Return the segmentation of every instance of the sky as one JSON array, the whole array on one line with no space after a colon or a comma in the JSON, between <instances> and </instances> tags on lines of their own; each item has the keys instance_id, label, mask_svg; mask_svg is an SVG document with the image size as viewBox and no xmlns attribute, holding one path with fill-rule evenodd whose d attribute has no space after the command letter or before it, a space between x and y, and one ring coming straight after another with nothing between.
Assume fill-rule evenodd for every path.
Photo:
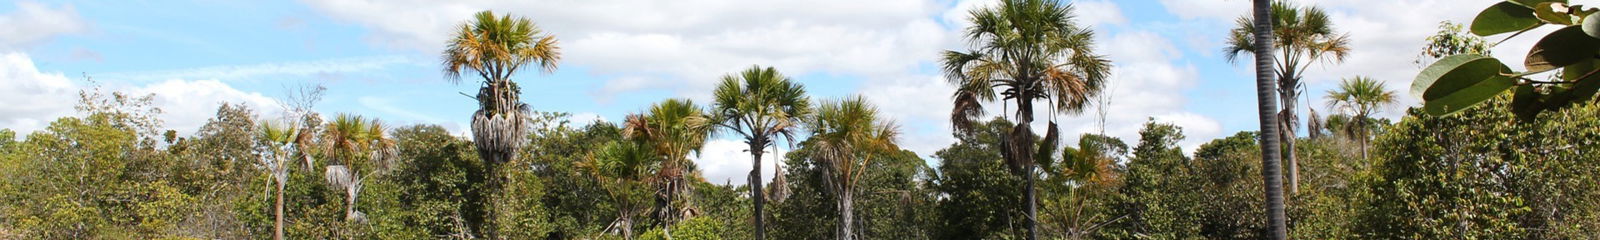
<instances>
[{"instance_id":1,"label":"sky","mask_svg":"<svg viewBox=\"0 0 1600 240\"><path fill-rule=\"evenodd\" d=\"M155 96L167 128L191 135L225 102L247 105L267 117L281 112L292 88L315 84L329 89L314 109L325 114L350 113L380 118L391 126L435 123L464 136L476 102L464 95L477 91L470 77L458 85L446 81L438 60L447 37L473 13L484 10L527 17L558 39L562 57L555 72L526 71L513 78L524 86L522 99L538 111L570 113L572 123L619 119L666 98L686 98L704 104L719 77L753 66L771 66L804 85L816 100L863 95L902 128L901 145L938 164L932 154L954 142L948 123L952 87L937 71L940 51L968 49L961 36L968 10L994 5L996 0L620 0L456 1L407 0L225 1L22 1L0 2L0 127L27 133L42 129L58 117L73 116L78 91L95 88ZM1212 139L1258 129L1253 73L1247 64L1230 63L1222 52L1226 32L1250 9L1247 0L1070 0L1078 23L1095 29L1097 51L1114 62L1106 106L1076 115L1039 116L1039 125L1056 120L1071 145L1081 133L1105 133L1135 144L1139 127L1149 120L1182 126L1186 139L1179 143L1187 152ZM1364 75L1383 82L1400 96L1400 105L1384 109L1380 116L1394 118L1419 102L1407 89L1422 66L1415 62L1426 37L1436 32L1440 20L1468 24L1478 11L1498 1L1487 0L1297 0L1296 4L1321 6L1331 15L1336 31L1349 34L1353 51L1343 63L1320 63L1305 74L1310 100L1299 105L1330 113L1321 97L1341 79ZM742 142L727 133L714 139L693 159L712 183L742 183L752 164ZM1520 36L1494 47L1495 57L1519 60L1537 38ZM774 177L772 153L762 162L765 177ZM1523 35L1542 36L1549 28ZM1004 106L988 104L991 113Z\"/></svg>"}]
</instances>

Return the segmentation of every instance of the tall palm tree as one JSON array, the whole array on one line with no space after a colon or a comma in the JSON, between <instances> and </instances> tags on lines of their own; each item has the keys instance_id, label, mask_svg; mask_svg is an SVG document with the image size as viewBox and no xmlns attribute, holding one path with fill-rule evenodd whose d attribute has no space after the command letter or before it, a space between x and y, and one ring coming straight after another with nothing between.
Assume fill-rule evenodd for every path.
<instances>
[{"instance_id":1,"label":"tall palm tree","mask_svg":"<svg viewBox=\"0 0 1600 240\"><path fill-rule=\"evenodd\" d=\"M646 114L633 114L626 117L622 136L645 146L660 162L651 181L656 187L658 196L663 200L657 215L666 230L676 220L694 215L693 206L685 198L689 192L689 186L685 179L694 172L693 163L687 158L691 154L698 154L713 129L713 124L709 115L691 101L686 99L670 99L653 105Z\"/></svg>"},{"instance_id":2,"label":"tall palm tree","mask_svg":"<svg viewBox=\"0 0 1600 240\"><path fill-rule=\"evenodd\" d=\"M480 157L488 165L486 169L491 175L486 185L493 192L497 192L503 179L497 168L501 164L511 161L525 144L529 119L528 106L519 100L520 86L510 78L525 66L531 65L546 73L553 72L560 57L560 50L554 36L545 34L529 19L507 15L497 16L491 11L483 11L474 15L473 20L460 25L443 52L442 63L446 79L453 83L460 83L462 74L475 74L482 79L476 98L480 107L472 116L471 126L475 145ZM492 230L487 230L483 236L491 238L497 237ZM496 211L490 208L491 216Z\"/></svg>"},{"instance_id":3,"label":"tall palm tree","mask_svg":"<svg viewBox=\"0 0 1600 240\"><path fill-rule=\"evenodd\" d=\"M262 140L261 151L261 164L271 173L270 180L275 184L274 225L274 240L284 240L284 194L289 165L295 146L296 135L300 132L295 126L285 126L269 122L263 122L259 128L258 137Z\"/></svg>"},{"instance_id":4,"label":"tall palm tree","mask_svg":"<svg viewBox=\"0 0 1600 240\"><path fill-rule=\"evenodd\" d=\"M617 141L605 145L585 162L585 168L589 169L599 181L603 182L602 186L618 209L618 216L607 228L609 233L613 229L625 239L632 239L633 235L634 217L640 215L649 195L642 195L645 191L647 181L657 171L660 161L646 146L634 141Z\"/></svg>"},{"instance_id":5,"label":"tall palm tree","mask_svg":"<svg viewBox=\"0 0 1600 240\"><path fill-rule=\"evenodd\" d=\"M717 126L739 134L745 141L751 154L753 166L748 184L751 188L751 195L754 203L755 239L760 240L765 238L763 206L766 198L762 189L761 158L767 147L774 147L775 138L781 136L791 142L794 138L793 133L800 121L809 111L809 101L803 86L794 82L771 67L764 68L754 66L739 73L724 76L714 92L715 102L711 110Z\"/></svg>"},{"instance_id":6,"label":"tall palm tree","mask_svg":"<svg viewBox=\"0 0 1600 240\"><path fill-rule=\"evenodd\" d=\"M817 113L806 118L805 122L812 135L810 144L818 153L814 160L825 170L825 185L837 196L836 201L839 219L837 239L855 239L853 198L856 194L858 181L863 178L873 157L896 151L898 129L892 122L878 117L877 109L860 96L836 101L828 101L819 106Z\"/></svg>"},{"instance_id":7,"label":"tall palm tree","mask_svg":"<svg viewBox=\"0 0 1600 240\"><path fill-rule=\"evenodd\" d=\"M385 127L380 121L350 114L337 114L334 119L326 124L323 140L326 152L331 154L334 161L325 169L325 178L330 184L344 189L346 197L346 220L361 221L365 219L363 214L356 209L356 202L362 187L363 174L379 173L388 169L397 157L394 141L384 136Z\"/></svg>"},{"instance_id":8,"label":"tall palm tree","mask_svg":"<svg viewBox=\"0 0 1600 240\"><path fill-rule=\"evenodd\" d=\"M1386 89L1384 83L1362 76L1358 76L1343 80L1337 89L1329 90L1326 97L1330 108L1339 109L1353 115L1353 124L1346 124L1346 132L1355 133L1351 136L1356 138L1361 149L1363 159L1367 159L1367 151L1370 135L1368 123L1370 116L1380 110L1384 106L1392 104L1396 101L1394 92Z\"/></svg>"},{"instance_id":9,"label":"tall palm tree","mask_svg":"<svg viewBox=\"0 0 1600 240\"><path fill-rule=\"evenodd\" d=\"M1258 104L1258 113L1261 135L1261 146L1263 166L1262 170L1267 219L1270 239L1283 240L1288 238L1282 184L1282 170L1280 162L1280 138L1272 136L1279 136L1278 120L1274 112L1278 110L1276 100L1273 93L1275 82L1273 70L1274 58L1272 51L1273 47L1274 12L1269 6L1269 0L1252 0L1252 24L1249 47L1255 54L1256 87Z\"/></svg>"},{"instance_id":10,"label":"tall palm tree","mask_svg":"<svg viewBox=\"0 0 1600 240\"><path fill-rule=\"evenodd\" d=\"M1325 11L1315 6L1299 7L1287 2L1274 1L1271 6L1271 35L1275 38L1268 38L1275 47L1264 50L1255 49L1256 40L1254 30L1260 24L1247 17L1242 17L1237 20L1237 25L1231 32L1224 50L1229 61L1234 61L1246 53L1267 53L1274 50L1281 56L1272 63L1276 68L1278 96L1282 102L1282 109L1277 114L1280 139L1288 150L1286 157L1289 168L1288 176L1290 192L1298 192L1298 166L1295 147L1295 133L1298 127L1298 118L1296 104L1304 88L1301 79L1303 73L1316 61L1341 62L1350 51L1348 35L1336 34Z\"/></svg>"},{"instance_id":11,"label":"tall palm tree","mask_svg":"<svg viewBox=\"0 0 1600 240\"><path fill-rule=\"evenodd\" d=\"M1110 67L1109 60L1093 52L1093 31L1077 25L1073 20L1072 7L1055 0L1003 0L998 6L971 10L969 20L974 24L965 31L966 41L975 48L966 52L946 51L942 57L943 70L948 80L957 87L951 119L954 128L961 134L971 134L973 119L986 114L981 103L1002 100L1005 105L1015 105L1015 112L1006 113L1014 116L1017 124L1004 141L1002 154L1013 171L1026 179L1026 191L1029 239L1037 239L1036 191L1034 187L1036 172L1035 157L1052 157L1058 130L1053 121L1049 124L1045 140L1035 152L1035 139L1031 124L1035 116L1035 101L1043 100L1052 111L1048 112L1051 116L1058 113L1074 114L1089 106L1091 98L1099 94Z\"/></svg>"}]
</instances>

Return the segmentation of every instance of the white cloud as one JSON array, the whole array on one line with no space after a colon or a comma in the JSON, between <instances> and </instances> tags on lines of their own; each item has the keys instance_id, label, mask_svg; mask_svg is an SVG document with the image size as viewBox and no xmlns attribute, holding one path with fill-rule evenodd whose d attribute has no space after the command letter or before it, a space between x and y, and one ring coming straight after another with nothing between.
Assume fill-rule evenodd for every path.
<instances>
[{"instance_id":1,"label":"white cloud","mask_svg":"<svg viewBox=\"0 0 1600 240\"><path fill-rule=\"evenodd\" d=\"M394 65L401 64L423 65L420 61L401 56L372 56L360 57L287 62L240 65L213 66L173 70L127 72L100 74L99 76L109 78L138 81L155 81L171 79L195 79L200 78L232 81L260 76L275 75L315 76L326 78L342 73L369 71L381 69Z\"/></svg>"},{"instance_id":2,"label":"white cloud","mask_svg":"<svg viewBox=\"0 0 1600 240\"><path fill-rule=\"evenodd\" d=\"M217 109L222 103L240 104L248 107L261 116L276 116L283 109L278 102L259 93L242 91L216 80L183 80L173 79L145 86L129 88L124 91L139 95L154 94L154 105L163 111L159 116L165 123L164 128L175 130L181 135L188 135L197 130L215 115Z\"/></svg>"},{"instance_id":3,"label":"white cloud","mask_svg":"<svg viewBox=\"0 0 1600 240\"><path fill-rule=\"evenodd\" d=\"M956 90L943 77L931 76L912 76L873 82L861 87L859 94L878 107L881 114L890 119L894 119L901 128L902 135L899 140L901 147L918 153L919 156L926 157L947 146L954 141L948 120L949 112L954 106L949 98Z\"/></svg>"},{"instance_id":4,"label":"white cloud","mask_svg":"<svg viewBox=\"0 0 1600 240\"><path fill-rule=\"evenodd\" d=\"M15 130L21 135L42 129L57 118L71 114L73 104L77 102L76 94L79 88L67 77L60 73L47 73L39 71L30 57L24 53L11 52L0 54L0 87L0 102L0 128L9 128Z\"/></svg>"},{"instance_id":5,"label":"white cloud","mask_svg":"<svg viewBox=\"0 0 1600 240\"><path fill-rule=\"evenodd\" d=\"M77 93L84 88L60 73L41 72L26 54L18 53L0 54L0 85L8 86L0 89L0 109L0 128L10 128L24 134L42 129L57 118L74 115L73 106L78 103ZM270 116L281 109L277 102L259 93L242 91L216 80L183 80L174 79L143 86L128 86L108 85L105 90L125 92L137 96L155 93L154 106L164 110L160 117L165 123L164 128L175 130L184 135L191 134L215 114L216 109L224 102L242 104L249 107L262 116Z\"/></svg>"},{"instance_id":6,"label":"white cloud","mask_svg":"<svg viewBox=\"0 0 1600 240\"><path fill-rule=\"evenodd\" d=\"M707 182L716 184L731 183L735 185L745 185L748 181L749 174L752 167L751 155L747 151L748 145L739 140L715 139L707 142L698 157L691 155L691 160L696 163ZM775 156L788 153L787 148L774 154L770 149L761 158L763 183L770 183L774 176Z\"/></svg>"},{"instance_id":7,"label":"white cloud","mask_svg":"<svg viewBox=\"0 0 1600 240\"><path fill-rule=\"evenodd\" d=\"M1121 8L1115 2L1104 0L1088 0L1086 1L1075 1L1071 4L1076 8L1074 10L1078 17L1078 21L1085 26L1118 25L1128 22L1123 16Z\"/></svg>"},{"instance_id":8,"label":"white cloud","mask_svg":"<svg viewBox=\"0 0 1600 240\"><path fill-rule=\"evenodd\" d=\"M1249 12L1251 8L1251 0L1160 0L1161 4L1166 8L1168 12L1185 20L1204 19L1231 21Z\"/></svg>"},{"instance_id":9,"label":"white cloud","mask_svg":"<svg viewBox=\"0 0 1600 240\"><path fill-rule=\"evenodd\" d=\"M1138 132L1147 121L1167 122L1183 127L1187 138L1179 144L1187 151L1193 151L1196 146L1221 134L1221 124L1212 118L1187 111L1185 106L1189 100L1184 93L1200 81L1198 71L1194 66L1181 62L1182 54L1168 39L1147 31L1130 30L1107 36L1102 34L1099 40L1101 53L1107 55L1114 63L1110 84L1102 93L1110 96L1109 105L1096 107L1105 109L1105 119L1104 134L1122 139L1130 144L1137 144ZM1082 115L1074 117L1061 117L1059 124L1062 129L1063 143L1075 144L1082 133L1097 133L1101 131L1097 117L1098 109L1086 109Z\"/></svg>"},{"instance_id":10,"label":"white cloud","mask_svg":"<svg viewBox=\"0 0 1600 240\"><path fill-rule=\"evenodd\" d=\"M596 95L597 99L604 100L611 95L644 88L666 88L689 98L706 98L717 77L752 65L775 66L791 76L820 72L873 76L896 75L912 70L920 60L932 60L943 42L943 31L936 21L925 17L935 13L935 3L923 0L852 1L844 0L814 1L783 0L756 2L729 0L690 0L684 1L600 2L537 1L519 2L462 1L458 2L433 2L307 1L308 5L335 18L373 28L375 37L398 46L431 54L442 48L453 27L466 21L473 12L483 9L526 16L560 39L564 54L562 64L585 66L594 74L613 78Z\"/></svg>"},{"instance_id":11,"label":"white cloud","mask_svg":"<svg viewBox=\"0 0 1600 240\"><path fill-rule=\"evenodd\" d=\"M81 18L73 7L69 5L53 8L36 2L24 0L15 3L16 11L0 15L0 36L6 36L0 39L0 49L9 49L29 46L62 34L80 33L88 29L88 23Z\"/></svg>"}]
</instances>

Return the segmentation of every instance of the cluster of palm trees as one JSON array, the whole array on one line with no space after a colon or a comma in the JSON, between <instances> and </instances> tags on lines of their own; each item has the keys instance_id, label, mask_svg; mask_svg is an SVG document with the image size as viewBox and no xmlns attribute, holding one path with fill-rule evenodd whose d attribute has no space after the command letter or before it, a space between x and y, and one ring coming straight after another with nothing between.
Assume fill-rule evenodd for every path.
<instances>
[{"instance_id":1,"label":"cluster of palm trees","mask_svg":"<svg viewBox=\"0 0 1600 240\"><path fill-rule=\"evenodd\" d=\"M803 87L771 68L754 67L724 77L714 92L714 102L706 109L687 99L671 99L653 105L646 112L627 116L623 124L625 141L607 144L586 163L603 182L619 183L607 190L622 209L611 228L630 237L634 217L645 213L645 198L632 193L639 188L651 188L657 201L653 214L665 224L696 214L693 204L684 198L689 186L684 180L696 173L688 154L696 154L718 130L734 133L747 144L753 164L748 183L754 207L755 238L764 239L764 206L769 194L763 190L760 159L782 140L793 145L798 134L809 133L809 147L820 150L816 162L825 167L829 190L837 192L840 217L839 239L853 239L851 203L856 182L875 153L895 150L896 127L892 122L878 117L875 109L860 97L829 101L813 108ZM974 24L963 31L971 50L943 52L941 60L945 77L956 87L950 121L957 134L971 134L973 120L987 115L984 103L1002 103L1005 116L1016 123L1003 142L1002 156L1013 172L1027 180L1025 187L1029 240L1037 237L1036 197L1037 159L1054 157L1060 137L1054 116L1081 113L1101 91L1109 74L1111 62L1093 50L1094 31L1074 23L1071 6L1052 0L1005 0L995 6L971 10L969 20ZM1322 9L1254 0L1254 16L1241 18L1225 49L1231 61L1246 53L1255 54L1262 132L1263 175L1273 236L1285 238L1279 142L1286 143L1290 192L1294 192L1298 177L1293 144L1298 118L1294 107L1303 91L1302 74L1317 61L1339 62L1349 52L1347 36L1336 34ZM480 156L493 166L515 160L529 121L527 105L519 99L520 87L511 78L521 67L532 65L547 73L554 70L561 53L554 36L543 34L530 20L483 11L459 28L443 54L444 72L456 83L465 73L480 76L479 110L473 114L472 131ZM1371 79L1358 76L1329 93L1329 105L1366 120L1381 105L1393 102L1393 94ZM1049 117L1043 138L1034 134L1036 110Z\"/></svg>"},{"instance_id":2,"label":"cluster of palm trees","mask_svg":"<svg viewBox=\"0 0 1600 240\"><path fill-rule=\"evenodd\" d=\"M773 68L754 67L725 77L716 89L712 107L703 108L688 99L671 99L652 105L646 112L627 116L623 123L624 141L611 143L596 152L586 164L602 182L612 183L606 190L621 209L617 218L609 228L627 237L632 237L633 218L645 212L643 197L634 194L641 187L652 188L658 201L652 214L666 226L699 212L686 197L696 172L689 154L697 154L714 132L723 129L737 134L748 144L753 163L749 184L755 208L756 239L764 239L763 205L768 195L763 189L760 160L766 149L775 148L780 136L792 144L800 130L808 128L819 150L830 154L817 159L832 167L841 196L840 209L844 216L851 215L850 193L873 153L895 148L896 129L893 124L879 118L875 109L860 97L827 103L813 110L803 87ZM476 14L472 22L462 25L444 53L445 72L454 83L464 74L476 74L483 79L477 98L481 108L473 115L472 130L480 156L492 165L513 161L528 127L527 105L518 99L520 88L511 78L520 67L533 63L546 72L553 71L560 56L554 36L544 35L526 18L496 15L487 11ZM852 237L849 217L842 219L840 238ZM490 190L499 186L491 183Z\"/></svg>"},{"instance_id":3,"label":"cluster of palm trees","mask_svg":"<svg viewBox=\"0 0 1600 240\"><path fill-rule=\"evenodd\" d=\"M394 141L384 135L386 128L380 121L349 114L340 114L319 128L323 131L316 132L317 127L302 127L274 122L263 122L257 129L257 135L265 142L262 146L260 164L268 169L269 179L274 185L275 198L274 211L274 239L282 239L284 224L284 193L291 164L297 156L303 160L307 171L314 171L315 164L311 157L313 150L332 160L323 171L327 183L344 191L345 221L365 222L365 215L356 208L363 181L369 174L380 174L390 168L397 159L397 151ZM321 141L312 141L310 134L322 134Z\"/></svg>"}]
</instances>

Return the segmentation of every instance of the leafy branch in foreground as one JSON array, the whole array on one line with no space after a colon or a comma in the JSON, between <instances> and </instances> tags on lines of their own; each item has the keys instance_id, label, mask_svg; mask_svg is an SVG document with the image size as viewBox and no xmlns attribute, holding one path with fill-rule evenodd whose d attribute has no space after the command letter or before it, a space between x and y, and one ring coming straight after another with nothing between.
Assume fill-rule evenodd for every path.
<instances>
[{"instance_id":1,"label":"leafy branch in foreground","mask_svg":"<svg viewBox=\"0 0 1600 240\"><path fill-rule=\"evenodd\" d=\"M1542 37L1529 52L1524 61L1525 71L1518 72L1505 65L1502 60L1481 54L1470 53L1447 56L1425 68L1416 78L1412 86L1412 94L1423 98L1425 112L1434 115L1448 115L1479 104L1509 89L1514 94L1511 110L1522 120L1531 119L1541 112L1558 109L1577 102L1591 101L1600 87L1599 73L1600 65L1596 55L1600 52L1600 18L1594 17L1600 9L1568 4L1566 0L1512 0L1495 4L1484 10L1475 18L1470 27L1470 32L1480 36L1489 36L1512 32L1508 39L1549 24L1561 28ZM1534 76L1551 72L1550 81L1536 80Z\"/></svg>"}]
</instances>

